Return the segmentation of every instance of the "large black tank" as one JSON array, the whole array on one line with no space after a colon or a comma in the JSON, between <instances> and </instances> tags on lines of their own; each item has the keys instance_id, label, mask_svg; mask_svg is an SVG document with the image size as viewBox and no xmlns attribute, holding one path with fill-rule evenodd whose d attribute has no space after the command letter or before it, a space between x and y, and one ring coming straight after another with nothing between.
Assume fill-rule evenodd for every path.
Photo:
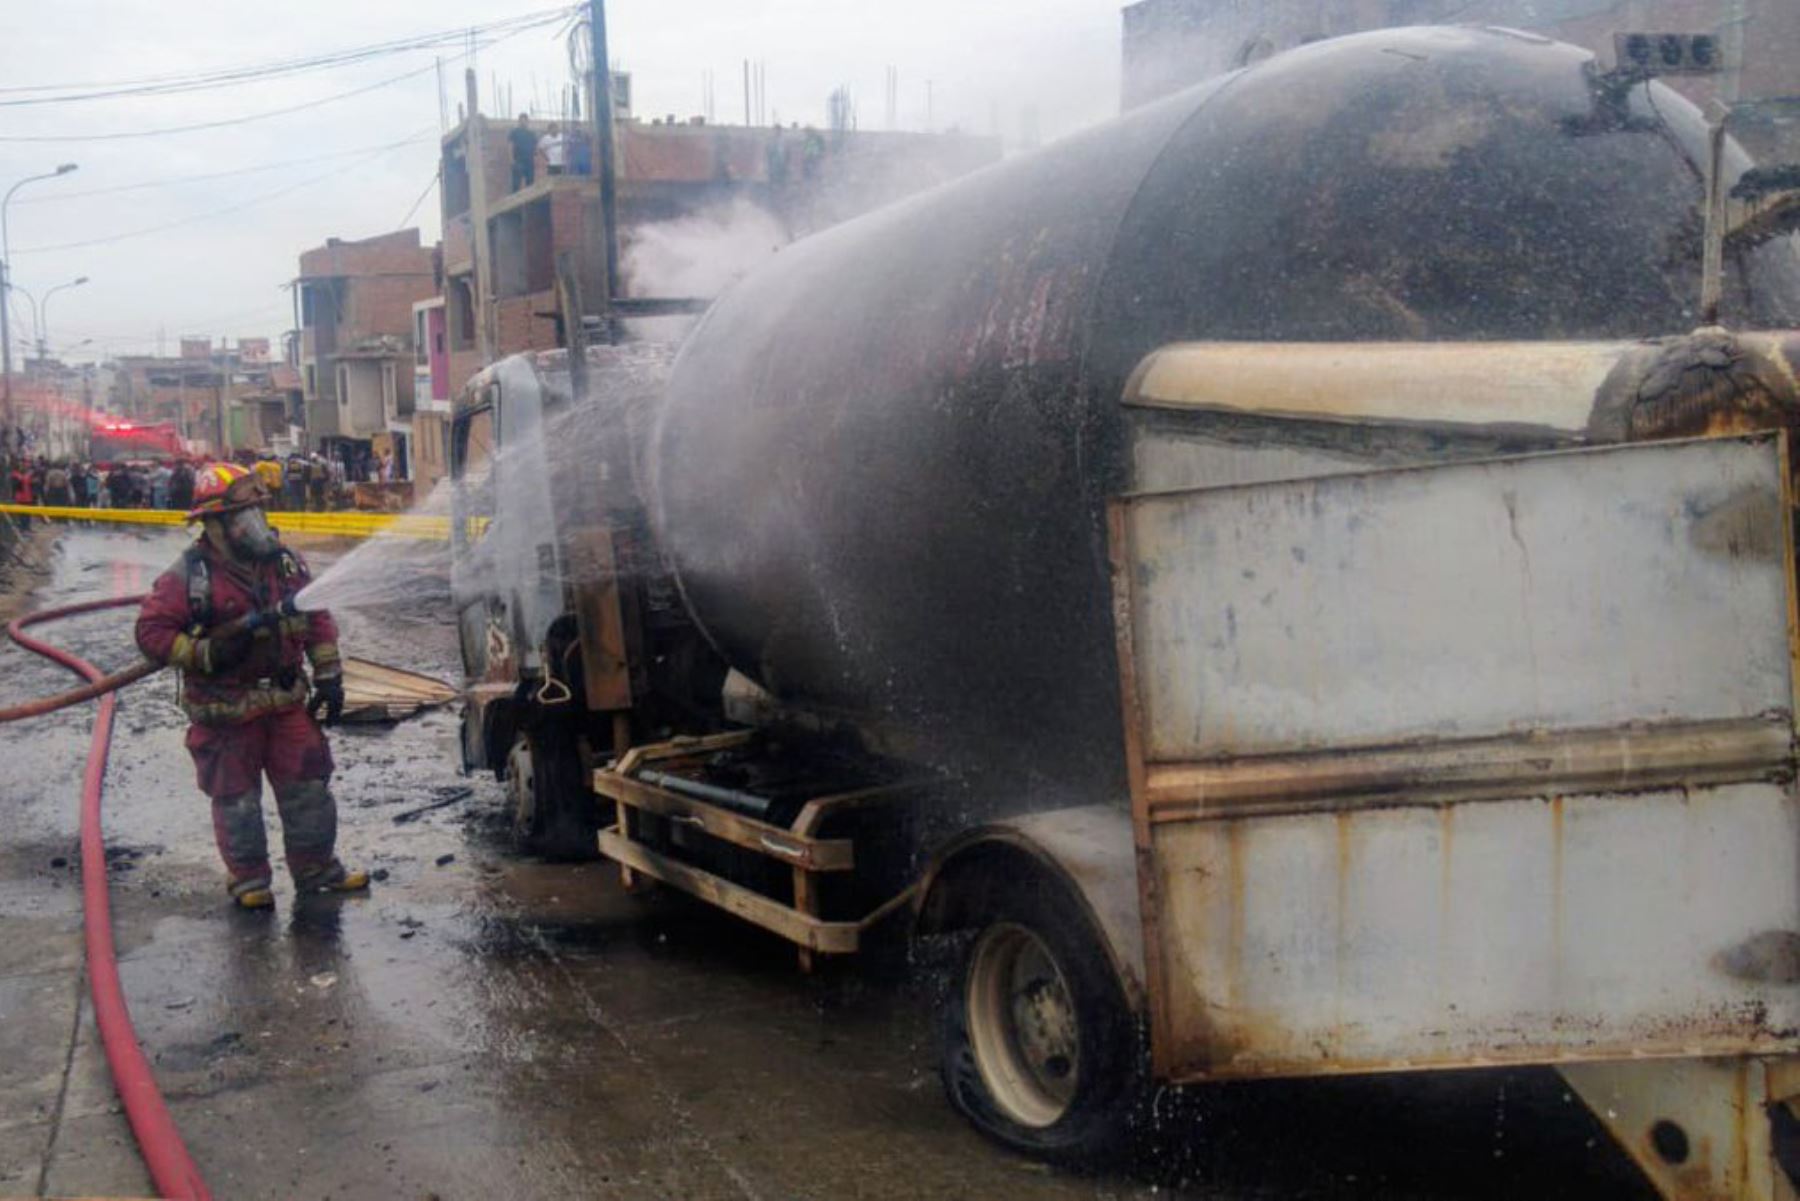
<instances>
[{"instance_id":1,"label":"large black tank","mask_svg":"<svg viewBox=\"0 0 1800 1201\"><path fill-rule=\"evenodd\" d=\"M1176 339L1554 339L1666 334L1691 330L1698 287L1701 123L1693 107L1660 85L1611 105L1588 52L1517 33L1466 27L1382 31L1308 46L790 246L718 300L684 347L647 453L654 522L696 619L733 664L784 699L885 720L928 738L947 761L1004 769L1041 797L1122 784L1123 765L1102 521L1104 498L1125 486L1120 395L1130 369L1153 348ZM1800 276L1792 237L1731 261L1726 320L1763 327L1800 321Z\"/></svg>"}]
</instances>

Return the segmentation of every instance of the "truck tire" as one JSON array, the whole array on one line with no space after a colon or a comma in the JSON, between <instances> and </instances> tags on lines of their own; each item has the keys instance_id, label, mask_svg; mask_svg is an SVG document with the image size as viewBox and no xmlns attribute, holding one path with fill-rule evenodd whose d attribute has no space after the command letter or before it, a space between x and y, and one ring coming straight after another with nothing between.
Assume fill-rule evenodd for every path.
<instances>
[{"instance_id":1,"label":"truck tire","mask_svg":"<svg viewBox=\"0 0 1800 1201\"><path fill-rule=\"evenodd\" d=\"M507 790L515 845L523 852L557 860L585 860L597 858L597 803L582 777L581 759L573 740L550 733L519 732L515 738L506 763Z\"/></svg>"},{"instance_id":2,"label":"truck tire","mask_svg":"<svg viewBox=\"0 0 1800 1201\"><path fill-rule=\"evenodd\" d=\"M1057 885L1027 879L1003 890L967 947L949 1001L940 1008L940 1072L950 1103L988 1137L1025 1154L1067 1163L1103 1158L1119 1148L1130 1128L1144 1076L1138 1029L1103 947L1087 918Z\"/></svg>"}]
</instances>

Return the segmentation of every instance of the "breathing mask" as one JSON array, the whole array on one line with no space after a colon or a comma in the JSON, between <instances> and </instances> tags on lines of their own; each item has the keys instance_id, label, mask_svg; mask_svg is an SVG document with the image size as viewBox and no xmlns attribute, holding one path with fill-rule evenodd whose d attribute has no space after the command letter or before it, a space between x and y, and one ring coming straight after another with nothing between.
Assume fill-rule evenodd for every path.
<instances>
[{"instance_id":1,"label":"breathing mask","mask_svg":"<svg viewBox=\"0 0 1800 1201\"><path fill-rule=\"evenodd\" d=\"M225 538L233 552L244 558L258 560L270 558L280 551L280 542L277 533L269 524L262 508L251 506L228 513L223 518L223 530Z\"/></svg>"}]
</instances>

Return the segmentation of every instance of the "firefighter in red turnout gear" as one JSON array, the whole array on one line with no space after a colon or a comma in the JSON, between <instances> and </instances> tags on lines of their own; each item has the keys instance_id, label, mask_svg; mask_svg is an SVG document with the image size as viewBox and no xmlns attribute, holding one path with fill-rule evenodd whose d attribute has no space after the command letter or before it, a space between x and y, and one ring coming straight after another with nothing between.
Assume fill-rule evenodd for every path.
<instances>
[{"instance_id":1,"label":"firefighter in red turnout gear","mask_svg":"<svg viewBox=\"0 0 1800 1201\"><path fill-rule=\"evenodd\" d=\"M261 805L261 778L267 775L280 814L287 864L298 893L355 891L368 887L366 872L347 870L335 856L337 810L328 786L334 763L316 715L322 710L329 725L341 714L344 696L335 622L328 612L297 612L291 601L311 579L303 559L283 545L263 514L268 494L254 471L218 462L198 473L189 520L202 522L202 536L155 583L136 622L136 642L147 657L180 670L180 701L191 722L186 740L202 790L211 800L215 834L234 901L247 909L272 905L271 872Z\"/></svg>"}]
</instances>

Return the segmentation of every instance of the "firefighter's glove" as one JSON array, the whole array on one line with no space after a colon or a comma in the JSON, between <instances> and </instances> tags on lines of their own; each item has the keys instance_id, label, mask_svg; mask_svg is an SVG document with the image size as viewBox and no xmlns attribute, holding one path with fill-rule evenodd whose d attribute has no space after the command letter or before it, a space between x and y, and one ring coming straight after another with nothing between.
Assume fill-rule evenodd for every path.
<instances>
[{"instance_id":1,"label":"firefighter's glove","mask_svg":"<svg viewBox=\"0 0 1800 1201\"><path fill-rule=\"evenodd\" d=\"M201 638L195 645L194 661L201 674L217 674L240 664L249 656L254 644L254 634L248 629L241 628L233 632Z\"/></svg>"},{"instance_id":2,"label":"firefighter's glove","mask_svg":"<svg viewBox=\"0 0 1800 1201\"><path fill-rule=\"evenodd\" d=\"M247 616L245 620L245 630L252 633L264 629L277 629L282 617L282 612L279 606L272 606L257 610Z\"/></svg>"},{"instance_id":3,"label":"firefighter's glove","mask_svg":"<svg viewBox=\"0 0 1800 1201\"><path fill-rule=\"evenodd\" d=\"M322 708L325 714L323 724L331 727L340 721L345 701L343 680L341 674L321 677L315 676L308 706L308 714L317 719Z\"/></svg>"}]
</instances>

